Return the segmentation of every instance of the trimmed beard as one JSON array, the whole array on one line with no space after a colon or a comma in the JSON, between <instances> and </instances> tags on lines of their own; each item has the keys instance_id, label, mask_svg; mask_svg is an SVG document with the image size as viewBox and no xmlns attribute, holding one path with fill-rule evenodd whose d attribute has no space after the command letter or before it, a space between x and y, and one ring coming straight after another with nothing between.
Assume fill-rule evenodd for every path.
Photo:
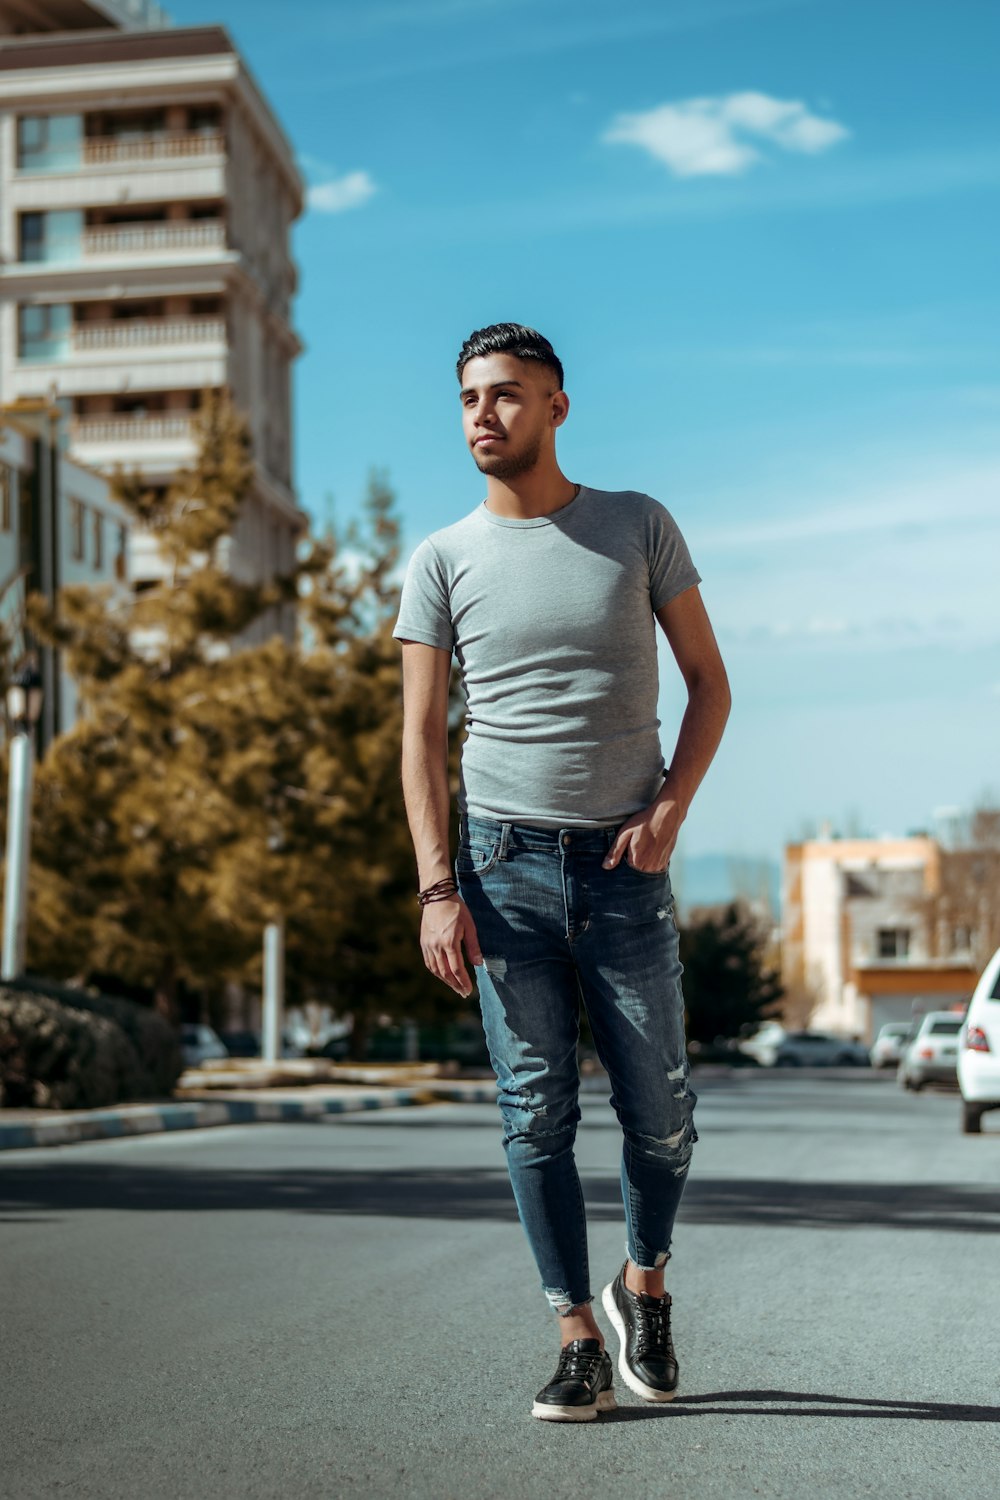
<instances>
[{"instance_id":1,"label":"trimmed beard","mask_svg":"<svg viewBox=\"0 0 1000 1500\"><path fill-rule=\"evenodd\" d=\"M483 456L485 461L481 461L474 448L472 451L474 460L480 471L488 476L504 481L513 479L533 469L536 465L540 456L542 441L540 436L534 443L519 454L511 456L501 455Z\"/></svg>"}]
</instances>

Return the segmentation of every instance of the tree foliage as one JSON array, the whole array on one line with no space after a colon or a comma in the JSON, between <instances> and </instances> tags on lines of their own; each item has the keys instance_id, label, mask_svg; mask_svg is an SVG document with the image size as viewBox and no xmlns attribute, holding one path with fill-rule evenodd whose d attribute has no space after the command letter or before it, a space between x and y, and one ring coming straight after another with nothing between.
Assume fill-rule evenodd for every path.
<instances>
[{"instance_id":1,"label":"tree foliage","mask_svg":"<svg viewBox=\"0 0 1000 1500\"><path fill-rule=\"evenodd\" d=\"M1000 808L985 798L966 819L961 836L953 845L941 849L935 888L918 903L927 923L930 951L940 957L969 955L977 968L982 969L1000 945Z\"/></svg>"},{"instance_id":2,"label":"tree foliage","mask_svg":"<svg viewBox=\"0 0 1000 1500\"><path fill-rule=\"evenodd\" d=\"M680 952L684 970L683 985L687 1016L687 1041L705 1045L740 1036L777 1011L783 993L778 973L769 967L766 958L767 936L758 918L738 902L721 908L701 912L684 926L680 940Z\"/></svg>"},{"instance_id":3,"label":"tree foliage","mask_svg":"<svg viewBox=\"0 0 1000 1500\"><path fill-rule=\"evenodd\" d=\"M400 652L390 633L398 608L399 526L390 489L374 475L357 525L306 539L290 572L265 584L237 581L227 567L228 547L253 475L245 426L228 401L214 396L204 404L199 459L167 496L146 490L135 476L118 476L117 491L138 522L155 534L168 571L164 582L137 595L82 587L62 589L53 608L37 595L29 603L34 633L59 647L81 693L82 717L49 750L36 775L29 962L54 975L109 973L154 990L160 1008L174 1014L179 984L211 997L228 980L260 984L262 926L280 916L285 920L288 1000L324 999L357 1016L359 1036L369 1015L436 1016L443 1000L420 962L414 866L399 776L402 713ZM248 645L249 629L293 602L299 630Z\"/></svg>"}]
</instances>

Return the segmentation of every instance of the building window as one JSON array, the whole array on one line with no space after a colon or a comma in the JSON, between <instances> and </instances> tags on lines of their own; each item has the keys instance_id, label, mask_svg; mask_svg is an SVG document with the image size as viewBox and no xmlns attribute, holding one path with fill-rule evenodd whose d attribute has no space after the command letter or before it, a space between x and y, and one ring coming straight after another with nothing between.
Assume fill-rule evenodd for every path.
<instances>
[{"instance_id":1,"label":"building window","mask_svg":"<svg viewBox=\"0 0 1000 1500\"><path fill-rule=\"evenodd\" d=\"M36 563L35 554L35 509L32 484L24 474L19 474L17 484L17 542L19 567L29 568L30 586L34 586L33 582Z\"/></svg>"},{"instance_id":2,"label":"building window","mask_svg":"<svg viewBox=\"0 0 1000 1500\"><path fill-rule=\"evenodd\" d=\"M70 332L72 314L69 304L19 305L18 312L19 357L23 360L51 360L64 358L69 354Z\"/></svg>"},{"instance_id":3,"label":"building window","mask_svg":"<svg viewBox=\"0 0 1000 1500\"><path fill-rule=\"evenodd\" d=\"M92 519L92 564L95 570L99 571L103 569L104 563L104 518L102 514L95 510Z\"/></svg>"},{"instance_id":4,"label":"building window","mask_svg":"<svg viewBox=\"0 0 1000 1500\"><path fill-rule=\"evenodd\" d=\"M218 106L210 105L211 106L193 107L188 108L188 120L187 127L189 131L201 133L214 133L220 129L221 120Z\"/></svg>"},{"instance_id":5,"label":"building window","mask_svg":"<svg viewBox=\"0 0 1000 1500\"><path fill-rule=\"evenodd\" d=\"M20 260L25 263L44 260L45 240L45 217L43 213L32 212L20 215Z\"/></svg>"},{"instance_id":6,"label":"building window","mask_svg":"<svg viewBox=\"0 0 1000 1500\"><path fill-rule=\"evenodd\" d=\"M21 262L65 263L79 260L81 255L83 220L82 212L75 210L45 212L27 212L20 215L20 241L19 254Z\"/></svg>"},{"instance_id":7,"label":"building window","mask_svg":"<svg viewBox=\"0 0 1000 1500\"><path fill-rule=\"evenodd\" d=\"M12 515L12 472L6 465L0 464L0 530L7 532L11 531Z\"/></svg>"},{"instance_id":8,"label":"building window","mask_svg":"<svg viewBox=\"0 0 1000 1500\"><path fill-rule=\"evenodd\" d=\"M114 561L114 574L116 579L121 582L127 581L127 530L125 526L118 525L117 530L116 550Z\"/></svg>"},{"instance_id":9,"label":"building window","mask_svg":"<svg viewBox=\"0 0 1000 1500\"><path fill-rule=\"evenodd\" d=\"M880 928L877 933L877 956L882 959L896 959L905 958L909 955L910 933L908 928Z\"/></svg>"},{"instance_id":10,"label":"building window","mask_svg":"<svg viewBox=\"0 0 1000 1500\"><path fill-rule=\"evenodd\" d=\"M18 168L23 171L38 172L72 171L81 164L82 119L80 115L38 116L19 117L17 124L17 156Z\"/></svg>"},{"instance_id":11,"label":"building window","mask_svg":"<svg viewBox=\"0 0 1000 1500\"><path fill-rule=\"evenodd\" d=\"M85 538L86 508L80 500L70 498L70 550L71 558L75 561L82 561L85 557Z\"/></svg>"}]
</instances>

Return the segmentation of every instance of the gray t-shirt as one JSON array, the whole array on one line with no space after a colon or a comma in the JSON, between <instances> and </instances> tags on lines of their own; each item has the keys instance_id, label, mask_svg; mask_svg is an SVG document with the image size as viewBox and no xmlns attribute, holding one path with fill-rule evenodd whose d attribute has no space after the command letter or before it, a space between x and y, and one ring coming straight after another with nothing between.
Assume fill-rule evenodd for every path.
<instances>
[{"instance_id":1,"label":"gray t-shirt","mask_svg":"<svg viewBox=\"0 0 1000 1500\"><path fill-rule=\"evenodd\" d=\"M482 503L470 515L434 533L418 546L408 564L394 637L428 644L457 654L466 693L468 737L462 747L459 808L471 814L548 828L616 825L655 798L665 774L657 714L658 682L655 611L700 580L676 523L660 502L638 492L607 492L583 487L573 501L547 516L524 520L497 516Z\"/></svg>"}]
</instances>

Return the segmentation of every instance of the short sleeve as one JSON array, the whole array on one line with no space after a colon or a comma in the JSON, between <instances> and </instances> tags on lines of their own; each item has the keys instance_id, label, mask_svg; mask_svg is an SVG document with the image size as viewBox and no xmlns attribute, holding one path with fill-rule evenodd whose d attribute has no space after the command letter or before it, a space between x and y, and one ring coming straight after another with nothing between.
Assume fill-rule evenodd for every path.
<instances>
[{"instance_id":1,"label":"short sleeve","mask_svg":"<svg viewBox=\"0 0 1000 1500\"><path fill-rule=\"evenodd\" d=\"M421 543L410 558L403 584L399 613L392 633L395 639L413 640L452 652L455 645L447 582L442 562L429 539Z\"/></svg>"},{"instance_id":2,"label":"short sleeve","mask_svg":"<svg viewBox=\"0 0 1000 1500\"><path fill-rule=\"evenodd\" d=\"M662 504L647 496L646 522L646 545L649 573L650 598L652 610L657 611L687 589L700 583L701 577L693 563L686 543L674 519Z\"/></svg>"}]
</instances>

